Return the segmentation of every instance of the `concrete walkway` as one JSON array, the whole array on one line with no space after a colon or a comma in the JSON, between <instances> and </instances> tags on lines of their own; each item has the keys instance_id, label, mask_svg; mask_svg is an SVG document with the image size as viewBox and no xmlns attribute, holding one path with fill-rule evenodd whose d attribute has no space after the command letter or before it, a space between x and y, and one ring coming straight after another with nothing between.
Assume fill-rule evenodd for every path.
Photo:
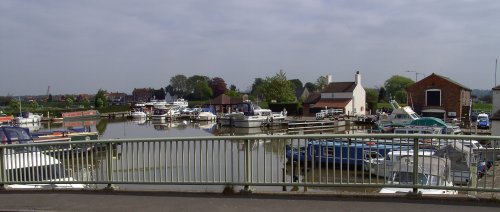
<instances>
[{"instance_id":1,"label":"concrete walkway","mask_svg":"<svg viewBox=\"0 0 500 212\"><path fill-rule=\"evenodd\" d=\"M500 202L486 199L474 199L463 197L447 199L439 198L419 198L397 197L363 196L308 195L253 194L249 195L237 194L226 195L211 193L196 193L117 191L112 192L96 191L1 191L0 211L226 211L230 212L261 211L299 211L303 212L310 211L396 211L430 211L434 212L443 211L465 212L478 211L484 212L489 211L500 211Z\"/></svg>"}]
</instances>

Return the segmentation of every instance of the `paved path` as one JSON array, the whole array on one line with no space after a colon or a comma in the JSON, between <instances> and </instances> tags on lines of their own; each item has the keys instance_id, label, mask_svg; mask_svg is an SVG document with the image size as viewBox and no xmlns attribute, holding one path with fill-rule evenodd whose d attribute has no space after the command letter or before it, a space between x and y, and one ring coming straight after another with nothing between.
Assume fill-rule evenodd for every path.
<instances>
[{"instance_id":1,"label":"paved path","mask_svg":"<svg viewBox=\"0 0 500 212\"><path fill-rule=\"evenodd\" d=\"M431 198L419 199L376 197L354 197L323 195L280 195L262 194L242 195L238 194L230 195L195 193L149 192L113 192L91 191L84 192L24 191L5 191L0 193L0 211L135 211L226 211L230 212L261 211L299 211L303 212L310 211L385 211L430 211L434 212L443 211L463 212L479 211L483 212L492 211L500 211L500 202L470 199L441 199Z\"/></svg>"}]
</instances>

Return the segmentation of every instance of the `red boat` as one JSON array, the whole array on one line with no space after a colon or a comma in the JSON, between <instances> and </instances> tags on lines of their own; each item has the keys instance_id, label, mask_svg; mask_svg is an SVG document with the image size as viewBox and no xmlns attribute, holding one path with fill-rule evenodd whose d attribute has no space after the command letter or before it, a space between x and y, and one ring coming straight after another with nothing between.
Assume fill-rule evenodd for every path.
<instances>
[{"instance_id":1,"label":"red boat","mask_svg":"<svg viewBox=\"0 0 500 212\"><path fill-rule=\"evenodd\" d=\"M85 111L69 112L62 113L63 120L64 119L77 119L92 118L96 118L100 116L99 112L96 110L89 110Z\"/></svg>"}]
</instances>

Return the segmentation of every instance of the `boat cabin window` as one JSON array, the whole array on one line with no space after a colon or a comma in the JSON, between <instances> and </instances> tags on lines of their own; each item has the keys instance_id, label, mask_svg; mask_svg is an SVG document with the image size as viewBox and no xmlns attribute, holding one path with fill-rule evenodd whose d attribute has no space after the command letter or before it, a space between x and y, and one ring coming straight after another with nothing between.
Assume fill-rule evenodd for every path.
<instances>
[{"instance_id":1,"label":"boat cabin window","mask_svg":"<svg viewBox=\"0 0 500 212\"><path fill-rule=\"evenodd\" d=\"M327 147L323 149L323 156L327 156L331 157L329 156L334 156L334 148L332 147Z\"/></svg>"},{"instance_id":2,"label":"boat cabin window","mask_svg":"<svg viewBox=\"0 0 500 212\"><path fill-rule=\"evenodd\" d=\"M406 114L396 114L395 118L398 119L407 119L410 117Z\"/></svg>"},{"instance_id":3,"label":"boat cabin window","mask_svg":"<svg viewBox=\"0 0 500 212\"><path fill-rule=\"evenodd\" d=\"M373 151L365 151L364 155L364 159L368 159L367 160L371 159L375 159L384 158L379 152Z\"/></svg>"},{"instance_id":4,"label":"boat cabin window","mask_svg":"<svg viewBox=\"0 0 500 212\"><path fill-rule=\"evenodd\" d=\"M414 174L411 172L403 172L399 171L401 172L394 172L393 176L393 180L394 182L398 182L401 184L413 184L413 180ZM417 183L420 184L426 185L428 179L427 176L421 173L418 173L417 176Z\"/></svg>"}]
</instances>

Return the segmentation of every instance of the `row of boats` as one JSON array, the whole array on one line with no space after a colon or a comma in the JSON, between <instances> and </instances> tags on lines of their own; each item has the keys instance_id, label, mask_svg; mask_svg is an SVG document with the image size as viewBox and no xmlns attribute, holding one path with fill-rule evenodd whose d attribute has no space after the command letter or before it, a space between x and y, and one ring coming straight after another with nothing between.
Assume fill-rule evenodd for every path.
<instances>
[{"instance_id":1,"label":"row of boats","mask_svg":"<svg viewBox=\"0 0 500 212\"><path fill-rule=\"evenodd\" d=\"M158 101L136 104L131 113L132 118L145 118L150 117L154 120L163 120L177 117L183 114L191 116L197 121L218 121L221 126L225 126L245 128L251 128L284 122L287 112L285 109L280 113L273 112L269 109L264 109L259 106L254 104L250 101L245 101L241 103L234 105L229 113L219 114L216 113L214 108L210 106L205 107L189 108L187 102L183 99L179 99L173 102Z\"/></svg>"},{"instance_id":2,"label":"row of boats","mask_svg":"<svg viewBox=\"0 0 500 212\"><path fill-rule=\"evenodd\" d=\"M369 175L373 175L387 180L387 184L415 184L413 177L418 176L417 185L428 186L445 186L451 189L425 189L419 190L425 194L454 194L458 192L450 187L456 185L466 185L470 183L474 175L481 177L491 164L484 161L478 162L477 173L471 172L471 164L479 161L477 151L483 148L478 141L470 140L418 139L406 138L401 133L401 137L386 139L369 140L359 139L315 140L308 141L304 144L294 144L286 146L286 156L289 161L316 164L330 164L329 167L342 167L360 169L366 171ZM384 193L409 192L409 188L384 188L379 192ZM419 148L415 150L415 143L419 144Z\"/></svg>"}]
</instances>

